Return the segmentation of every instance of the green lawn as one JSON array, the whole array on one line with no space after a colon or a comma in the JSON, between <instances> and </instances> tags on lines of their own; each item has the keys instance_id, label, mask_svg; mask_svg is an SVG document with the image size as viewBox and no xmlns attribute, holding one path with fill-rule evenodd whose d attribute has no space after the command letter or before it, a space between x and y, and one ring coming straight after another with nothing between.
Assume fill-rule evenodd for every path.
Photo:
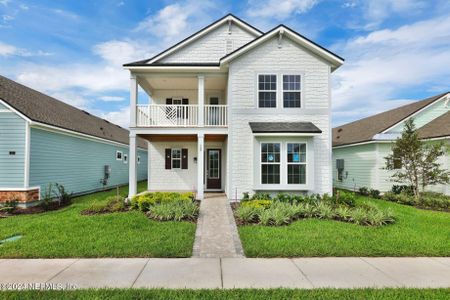
<instances>
[{"instance_id":1,"label":"green lawn","mask_svg":"<svg viewBox=\"0 0 450 300\"><path fill-rule=\"evenodd\" d=\"M356 289L352 290L338 289L296 290L280 289L266 290L175 290L148 289L130 290L118 290L105 289L101 290L58 291L24 291L0 292L1 299L110 299L202 299L243 299L247 300L261 299L265 300L270 299L359 299L361 300L378 299L448 299L450 289Z\"/></svg>"},{"instance_id":2,"label":"green lawn","mask_svg":"<svg viewBox=\"0 0 450 300\"><path fill-rule=\"evenodd\" d=\"M111 195L115 195L116 190L82 196L74 199L71 205L60 210L40 214L16 216L0 219L0 240L20 233L24 238L14 242L4 243L0 248L0 258L48 258L81 257L189 257L192 253L196 224L187 222L158 222L150 220L141 212L135 211L91 216L81 215L80 211L96 200L102 200ZM147 182L140 182L138 186L139 191L145 190ZM125 196L128 191L124 186L121 190L121 194Z\"/></svg>"},{"instance_id":3,"label":"green lawn","mask_svg":"<svg viewBox=\"0 0 450 300\"><path fill-rule=\"evenodd\" d=\"M328 220L308 219L299 220L288 226L276 227L268 227L256 225L239 226L239 232L246 256L251 257L297 257L304 256L308 257L321 256L450 256L450 213L422 210L412 207L385 201L359 197L357 201L369 201L384 209L391 208L396 216L396 224L379 227L367 227L354 224Z\"/></svg>"}]
</instances>

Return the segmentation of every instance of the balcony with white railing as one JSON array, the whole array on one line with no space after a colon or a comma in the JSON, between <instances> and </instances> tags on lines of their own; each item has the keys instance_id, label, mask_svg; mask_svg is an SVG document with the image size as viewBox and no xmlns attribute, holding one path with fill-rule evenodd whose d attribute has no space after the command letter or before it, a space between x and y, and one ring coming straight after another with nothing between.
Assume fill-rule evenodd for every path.
<instances>
[{"instance_id":1,"label":"balcony with white railing","mask_svg":"<svg viewBox=\"0 0 450 300\"><path fill-rule=\"evenodd\" d=\"M218 127L228 127L227 105L205 105L201 106L197 105L173 105L151 104L138 104L136 108L136 123L137 127Z\"/></svg>"}]
</instances>

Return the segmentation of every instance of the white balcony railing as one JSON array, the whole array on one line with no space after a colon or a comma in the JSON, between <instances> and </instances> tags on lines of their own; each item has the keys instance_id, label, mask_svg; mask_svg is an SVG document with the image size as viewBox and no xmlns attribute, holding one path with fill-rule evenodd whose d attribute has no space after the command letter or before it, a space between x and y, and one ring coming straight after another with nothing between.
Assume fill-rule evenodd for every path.
<instances>
[{"instance_id":1,"label":"white balcony railing","mask_svg":"<svg viewBox=\"0 0 450 300\"><path fill-rule=\"evenodd\" d=\"M147 105L137 104L137 115L136 122L138 127L192 127L199 126L199 105L165 105L153 104ZM226 127L228 122L227 117L227 105L204 105L204 126L215 127Z\"/></svg>"}]
</instances>

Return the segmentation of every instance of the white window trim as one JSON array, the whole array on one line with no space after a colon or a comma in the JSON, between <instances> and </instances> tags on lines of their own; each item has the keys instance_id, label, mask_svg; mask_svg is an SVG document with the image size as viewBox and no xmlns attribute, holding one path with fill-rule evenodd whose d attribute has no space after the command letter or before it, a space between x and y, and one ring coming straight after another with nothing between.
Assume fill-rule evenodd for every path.
<instances>
[{"instance_id":1,"label":"white window trim","mask_svg":"<svg viewBox=\"0 0 450 300\"><path fill-rule=\"evenodd\" d=\"M123 152L122 151L118 151L117 149L116 154L116 160L118 161L122 161L123 159ZM120 153L120 158L118 158L118 154Z\"/></svg>"},{"instance_id":2,"label":"white window trim","mask_svg":"<svg viewBox=\"0 0 450 300\"><path fill-rule=\"evenodd\" d=\"M307 177L308 171L308 146L306 142L286 142L286 170L285 174L286 178L286 184L290 186L295 185L307 185L308 181ZM305 162L288 162L288 144L304 144L305 146L305 154L306 158ZM305 165L305 183L295 184L297 183L289 183L288 178L288 166L290 165Z\"/></svg>"},{"instance_id":3,"label":"white window trim","mask_svg":"<svg viewBox=\"0 0 450 300\"><path fill-rule=\"evenodd\" d=\"M279 74L274 72L262 72L256 74L256 107L260 109L275 109L279 107L278 101L279 85ZM274 90L260 90L259 87L259 76L261 75L272 75L276 76L275 81L276 85L276 89ZM259 92L275 92L275 97L276 95L275 102L275 107L260 107L259 104Z\"/></svg>"},{"instance_id":4,"label":"white window trim","mask_svg":"<svg viewBox=\"0 0 450 300\"><path fill-rule=\"evenodd\" d=\"M269 137L255 136L254 141L254 165L253 169L254 179L254 190L281 191L313 191L315 188L314 183L315 169L314 141L313 137ZM287 145L289 143L302 143L306 144L306 154L307 158L306 167L306 180L305 184L287 184ZM261 143L280 143L280 184L262 184L261 167Z\"/></svg>"},{"instance_id":5,"label":"white window trim","mask_svg":"<svg viewBox=\"0 0 450 300\"><path fill-rule=\"evenodd\" d=\"M281 79L281 96L280 94L281 100L281 107L284 108L289 109L302 108L303 106L303 100L302 102L303 96L303 74L299 73L284 73L280 75ZM285 91L288 92L299 92L300 94L300 107L285 107L284 104L284 93ZM283 76L300 76L300 89L298 90L285 90L284 88Z\"/></svg>"},{"instance_id":6,"label":"white window trim","mask_svg":"<svg viewBox=\"0 0 450 300\"><path fill-rule=\"evenodd\" d=\"M259 171L260 169L259 176L259 181L260 185L264 186L273 185L278 185L282 183L282 166L283 162L282 158L283 144L282 142L262 141L259 144ZM265 183L262 182L262 166L263 164L268 165L279 165L280 167L279 181L280 183L279 184ZM262 159L262 144L279 144L280 146L280 161L278 162L263 162Z\"/></svg>"},{"instance_id":7,"label":"white window trim","mask_svg":"<svg viewBox=\"0 0 450 300\"><path fill-rule=\"evenodd\" d=\"M127 164L128 162L128 155L127 154L123 154L123 160L124 164Z\"/></svg>"},{"instance_id":8,"label":"white window trim","mask_svg":"<svg viewBox=\"0 0 450 300\"><path fill-rule=\"evenodd\" d=\"M177 170L182 169L182 149L180 148L171 148L171 167L172 171L173 169ZM173 154L174 151L179 151L180 153L180 158L175 158L174 160ZM175 160L179 160L180 162L180 166L178 167L174 167L173 165L173 161Z\"/></svg>"}]
</instances>

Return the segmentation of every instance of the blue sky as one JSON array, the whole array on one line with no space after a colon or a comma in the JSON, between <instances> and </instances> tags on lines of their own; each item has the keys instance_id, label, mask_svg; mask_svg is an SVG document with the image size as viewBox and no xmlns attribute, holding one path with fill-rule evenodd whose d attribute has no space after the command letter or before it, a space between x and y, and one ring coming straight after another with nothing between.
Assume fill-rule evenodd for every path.
<instances>
[{"instance_id":1,"label":"blue sky","mask_svg":"<svg viewBox=\"0 0 450 300\"><path fill-rule=\"evenodd\" d=\"M80 108L85 109L126 127L128 122L129 73L120 67L123 63L150 57L183 38L230 12L259 28L266 31L281 23L288 25L300 33L335 52L346 59L345 65L333 74L333 125L341 124L426 97L450 90L450 1L391 0L263 0L235 1L146 1L114 0L83 1L45 0L34 1L20 0L0 0L0 74L39 90Z\"/></svg>"}]
</instances>

